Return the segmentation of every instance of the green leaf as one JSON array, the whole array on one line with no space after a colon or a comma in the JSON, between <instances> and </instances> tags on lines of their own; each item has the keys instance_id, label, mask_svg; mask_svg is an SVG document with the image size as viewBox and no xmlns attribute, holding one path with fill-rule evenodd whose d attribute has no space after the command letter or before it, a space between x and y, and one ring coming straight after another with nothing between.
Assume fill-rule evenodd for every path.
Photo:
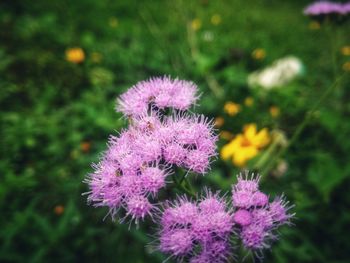
<instances>
[{"instance_id":1,"label":"green leaf","mask_svg":"<svg viewBox=\"0 0 350 263\"><path fill-rule=\"evenodd\" d=\"M308 171L308 178L310 182L314 185L323 196L326 202L328 200L330 195L333 190L337 186L348 176L349 176L350 166L348 166L344 170L337 162L329 153L324 153L320 152L315 155L315 159Z\"/></svg>"}]
</instances>

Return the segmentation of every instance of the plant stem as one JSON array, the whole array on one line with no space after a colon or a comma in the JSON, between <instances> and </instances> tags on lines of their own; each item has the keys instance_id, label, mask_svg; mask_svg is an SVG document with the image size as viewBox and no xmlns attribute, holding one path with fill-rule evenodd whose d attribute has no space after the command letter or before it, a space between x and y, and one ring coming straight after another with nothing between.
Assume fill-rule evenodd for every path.
<instances>
[{"instance_id":1,"label":"plant stem","mask_svg":"<svg viewBox=\"0 0 350 263\"><path fill-rule=\"evenodd\" d=\"M183 191L188 194L192 197L196 197L195 192L194 194L193 189L189 189L187 188L182 184L178 181L174 173L172 176L172 177L175 183L176 188L178 188L178 189Z\"/></svg>"},{"instance_id":2,"label":"plant stem","mask_svg":"<svg viewBox=\"0 0 350 263\"><path fill-rule=\"evenodd\" d=\"M326 34L329 40L330 50L330 55L332 66L333 73L333 77L336 78L338 69L337 59L338 37L337 31L336 27L332 27L332 24L328 19L325 24L325 28Z\"/></svg>"},{"instance_id":3,"label":"plant stem","mask_svg":"<svg viewBox=\"0 0 350 263\"><path fill-rule=\"evenodd\" d=\"M195 195L194 192L195 194L195 191L190 181L187 177L185 177L185 181L188 187L191 192Z\"/></svg>"},{"instance_id":4,"label":"plant stem","mask_svg":"<svg viewBox=\"0 0 350 263\"><path fill-rule=\"evenodd\" d=\"M183 174L181 178L179 183L182 184L182 182L183 182L185 178L187 173L186 172L184 173Z\"/></svg>"},{"instance_id":5,"label":"plant stem","mask_svg":"<svg viewBox=\"0 0 350 263\"><path fill-rule=\"evenodd\" d=\"M314 114L319 107L328 96L339 84L343 76L342 74L333 84L329 86L320 98L306 115L304 118L303 122L299 125L291 138L287 144L286 147L280 149L280 150L275 156L266 166L262 171L261 173L263 176L269 172L274 166L277 160L279 160L287 151L293 143L297 140L301 133L307 125L308 125Z\"/></svg>"},{"instance_id":6,"label":"plant stem","mask_svg":"<svg viewBox=\"0 0 350 263\"><path fill-rule=\"evenodd\" d=\"M254 166L254 167L256 170L260 170L267 162L268 164L269 158L275 151L279 145L280 144L280 140L277 139L279 138L275 138L272 143L263 154L257 161Z\"/></svg>"}]
</instances>

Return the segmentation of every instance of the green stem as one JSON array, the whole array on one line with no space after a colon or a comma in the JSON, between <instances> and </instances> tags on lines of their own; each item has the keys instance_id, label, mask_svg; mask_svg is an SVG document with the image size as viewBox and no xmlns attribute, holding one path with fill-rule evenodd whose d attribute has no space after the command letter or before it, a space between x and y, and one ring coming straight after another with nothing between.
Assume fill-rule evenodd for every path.
<instances>
[{"instance_id":1,"label":"green stem","mask_svg":"<svg viewBox=\"0 0 350 263\"><path fill-rule=\"evenodd\" d=\"M187 173L185 172L184 172L179 182L181 185L182 183L183 182L185 178Z\"/></svg>"},{"instance_id":2,"label":"green stem","mask_svg":"<svg viewBox=\"0 0 350 263\"><path fill-rule=\"evenodd\" d=\"M293 143L297 140L301 133L304 129L309 123L313 116L316 111L322 103L328 96L331 92L331 91L337 87L343 76L342 74L332 85L331 84L328 88L319 99L312 108L306 115L304 118L303 122L299 125L291 138L286 146L287 147L282 148L275 156L266 166L262 171L261 173L263 176L269 172L274 166L277 160L279 160L287 151Z\"/></svg>"},{"instance_id":3,"label":"green stem","mask_svg":"<svg viewBox=\"0 0 350 263\"><path fill-rule=\"evenodd\" d=\"M338 70L337 58L338 46L338 36L336 28L332 27L332 23L328 20L325 25L327 37L328 37L330 46L330 55L332 66L333 73L333 77L336 78Z\"/></svg>"},{"instance_id":4,"label":"green stem","mask_svg":"<svg viewBox=\"0 0 350 263\"><path fill-rule=\"evenodd\" d=\"M175 183L176 188L183 191L192 197L196 197L196 196L192 189L187 189L183 184L179 183L179 182L176 177L174 173L172 176L172 177Z\"/></svg>"},{"instance_id":5,"label":"green stem","mask_svg":"<svg viewBox=\"0 0 350 263\"><path fill-rule=\"evenodd\" d=\"M187 185L189 189L193 194L195 197L195 191L190 181L186 176L185 178L185 182Z\"/></svg>"},{"instance_id":6,"label":"green stem","mask_svg":"<svg viewBox=\"0 0 350 263\"><path fill-rule=\"evenodd\" d=\"M268 164L269 159L272 155L275 150L276 150L280 143L280 139L279 141L277 137L276 139L273 140L273 142L263 154L257 161L254 166L254 167L256 170L260 170L267 162Z\"/></svg>"}]
</instances>

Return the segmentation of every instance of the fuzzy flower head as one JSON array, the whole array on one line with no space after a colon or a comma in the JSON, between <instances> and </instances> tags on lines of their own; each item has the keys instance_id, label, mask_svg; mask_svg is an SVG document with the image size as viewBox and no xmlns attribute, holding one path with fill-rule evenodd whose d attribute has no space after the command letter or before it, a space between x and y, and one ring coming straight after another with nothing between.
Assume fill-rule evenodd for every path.
<instances>
[{"instance_id":1,"label":"fuzzy flower head","mask_svg":"<svg viewBox=\"0 0 350 263\"><path fill-rule=\"evenodd\" d=\"M185 197L180 197L173 203L168 202L161 217L161 224L163 229L169 229L179 227L177 226L185 227L191 224L198 215L198 209L195 203L192 202Z\"/></svg>"},{"instance_id":2,"label":"fuzzy flower head","mask_svg":"<svg viewBox=\"0 0 350 263\"><path fill-rule=\"evenodd\" d=\"M171 108L183 111L188 109L195 104L198 98L196 85L192 82L176 79L171 79L168 77L159 77L155 78L152 78L146 81L142 81L138 83L122 95L120 97L117 101L117 111L121 112L126 116L132 116L134 117L146 114L150 109L162 109Z\"/></svg>"},{"instance_id":3,"label":"fuzzy flower head","mask_svg":"<svg viewBox=\"0 0 350 263\"><path fill-rule=\"evenodd\" d=\"M272 217L274 221L280 224L288 224L290 223L290 219L295 215L287 212L294 206L290 206L288 201L285 200L284 196L280 196L282 197L277 197L274 201L270 203L269 208L271 212Z\"/></svg>"},{"instance_id":4,"label":"fuzzy flower head","mask_svg":"<svg viewBox=\"0 0 350 263\"><path fill-rule=\"evenodd\" d=\"M167 172L163 170L156 166L157 167L147 167L141 170L140 180L141 178L143 188L148 192L154 195L156 195L161 188L165 187L166 182Z\"/></svg>"},{"instance_id":5,"label":"fuzzy flower head","mask_svg":"<svg viewBox=\"0 0 350 263\"><path fill-rule=\"evenodd\" d=\"M326 21L327 22L333 22L339 24L343 23L345 21L349 18L350 10L350 2L344 3L325 1L317 1L307 6L303 11L304 15L306 15L320 22Z\"/></svg>"},{"instance_id":6,"label":"fuzzy flower head","mask_svg":"<svg viewBox=\"0 0 350 263\"><path fill-rule=\"evenodd\" d=\"M113 219L120 208L125 208L129 216L137 222L143 219L148 215L152 216L152 204L148 203L148 197L156 198L160 190L166 187L167 177L172 174L175 166L179 167L191 172L205 174L209 169L211 158L216 155L216 144L217 137L214 133L213 123L203 116L180 113L162 117L157 114L153 113L136 117L132 120L128 129L123 131L117 136L111 136L108 143L108 149L103 153L101 165L96 168L96 172L91 175L88 182L91 189L88 199L94 204L109 206ZM140 205L142 200L145 205ZM141 200L140 196L145 198ZM176 215L180 217L181 213Z\"/></svg>"},{"instance_id":7,"label":"fuzzy flower head","mask_svg":"<svg viewBox=\"0 0 350 263\"><path fill-rule=\"evenodd\" d=\"M151 114L149 115L143 115L136 117L132 119L132 123L133 127L140 132L147 134L151 134L155 131L161 128L161 122L159 118L156 113L151 112Z\"/></svg>"},{"instance_id":8,"label":"fuzzy flower head","mask_svg":"<svg viewBox=\"0 0 350 263\"><path fill-rule=\"evenodd\" d=\"M192 227L195 234L197 240L205 244L212 241L213 237L223 239L227 238L230 234L232 230L234 223L232 216L230 211L227 211L227 206L226 202L224 198L219 196L219 193L212 193L209 189L205 189L203 196L199 199L198 204L199 213L193 222Z\"/></svg>"},{"instance_id":9,"label":"fuzzy flower head","mask_svg":"<svg viewBox=\"0 0 350 263\"><path fill-rule=\"evenodd\" d=\"M182 145L176 142L173 141L169 143L163 148L163 155L165 162L169 163L171 165L175 164L173 165L182 166L184 163L184 161L188 152L188 150Z\"/></svg>"},{"instance_id":10,"label":"fuzzy flower head","mask_svg":"<svg viewBox=\"0 0 350 263\"><path fill-rule=\"evenodd\" d=\"M233 220L236 225L236 228L244 246L248 249L256 251L260 251L265 248L269 247L271 242L277 238L276 230L280 225L288 224L293 215L288 213L289 208L287 203L283 197L276 198L274 201L270 202L268 196L259 189L260 175L250 175L246 172L238 176L238 179L236 184L232 186L232 203L236 210L233 215Z\"/></svg>"},{"instance_id":11,"label":"fuzzy flower head","mask_svg":"<svg viewBox=\"0 0 350 263\"><path fill-rule=\"evenodd\" d=\"M234 187L236 191L243 191L254 192L258 191L259 186L260 176L258 175L254 175L254 174L251 176L246 172L239 174L237 178L237 182L235 186L234 184Z\"/></svg>"},{"instance_id":12,"label":"fuzzy flower head","mask_svg":"<svg viewBox=\"0 0 350 263\"><path fill-rule=\"evenodd\" d=\"M91 175L88 182L91 189L88 199L96 205L106 206L110 207L112 217L116 217L116 212L121 208L125 209L127 214L137 222L152 214L154 205L150 203L151 199L156 200L159 191L166 186L168 176L173 173L175 167L182 168L188 172L204 174L210 169L211 160L216 154L216 145L217 137L214 133L214 127L213 122L202 115L197 115L183 111L193 105L197 98L196 87L193 83L165 77L151 79L137 84L122 95L118 101L118 109L129 117L129 128L120 132L119 136L109 136L108 149L104 152L102 157L104 165L96 169L96 172ZM166 114L169 107L176 110ZM174 208L176 217L182 217Z\"/></svg>"},{"instance_id":13,"label":"fuzzy flower head","mask_svg":"<svg viewBox=\"0 0 350 263\"><path fill-rule=\"evenodd\" d=\"M221 197L220 197L218 193L213 194L209 189L205 189L205 193L203 197L200 200L198 206L201 214L207 215L219 212L225 212L226 206L225 200Z\"/></svg>"},{"instance_id":14,"label":"fuzzy flower head","mask_svg":"<svg viewBox=\"0 0 350 263\"><path fill-rule=\"evenodd\" d=\"M113 210L117 210L122 200L122 195L120 191L119 192L120 179L118 176L119 168L116 164L107 160L103 160L98 164L93 165L95 172L89 175L85 182L90 185L90 190L88 198L88 201L96 206L102 206L107 205Z\"/></svg>"},{"instance_id":15,"label":"fuzzy flower head","mask_svg":"<svg viewBox=\"0 0 350 263\"><path fill-rule=\"evenodd\" d=\"M233 218L234 222L242 226L246 226L251 224L252 222L252 217L251 212L247 211L249 210L239 209L241 210L236 211Z\"/></svg>"},{"instance_id":16,"label":"fuzzy flower head","mask_svg":"<svg viewBox=\"0 0 350 263\"><path fill-rule=\"evenodd\" d=\"M204 174L209 170L210 162L211 158L216 155L216 145L217 137L214 133L214 126L212 122L202 115L195 115L193 116L180 114L182 115L175 115L168 117L163 124L172 132L166 133L158 134L161 141L164 142L164 148L163 152L165 160L170 164L174 164L194 172Z\"/></svg>"},{"instance_id":17,"label":"fuzzy flower head","mask_svg":"<svg viewBox=\"0 0 350 263\"><path fill-rule=\"evenodd\" d=\"M142 219L147 215L151 215L151 211L153 208L153 206L146 197L136 195L131 197L126 201L127 207L127 215L131 215L130 216L137 221L137 220Z\"/></svg>"},{"instance_id":18,"label":"fuzzy flower head","mask_svg":"<svg viewBox=\"0 0 350 263\"><path fill-rule=\"evenodd\" d=\"M342 14L342 9L343 5L341 3L337 3L328 1L317 1L307 6L304 10L304 14L310 16L317 16L335 14Z\"/></svg>"},{"instance_id":19,"label":"fuzzy flower head","mask_svg":"<svg viewBox=\"0 0 350 263\"><path fill-rule=\"evenodd\" d=\"M192 258L191 257L190 263L221 263L228 262L228 259L232 257L231 252L232 248L229 241L225 240L220 240L216 241L210 242L203 247L202 252L198 255Z\"/></svg>"},{"instance_id":20,"label":"fuzzy flower head","mask_svg":"<svg viewBox=\"0 0 350 263\"><path fill-rule=\"evenodd\" d=\"M165 252L170 255L181 259L186 258L193 262L226 262L226 260L231 254L230 236L232 233L234 222L230 211L227 211L227 205L224 199L217 193L213 193L206 189L204 195L196 202L191 201L184 197L179 197L175 202L167 204L160 216L160 224L159 237L160 241L159 250ZM177 242L173 241L174 235L178 238ZM194 249L196 244L197 249Z\"/></svg>"},{"instance_id":21,"label":"fuzzy flower head","mask_svg":"<svg viewBox=\"0 0 350 263\"><path fill-rule=\"evenodd\" d=\"M232 230L234 224L233 219L230 213L224 212L217 212L209 215L201 214L197 217L193 223L193 227L192 228L194 232L197 239L198 240L203 243L210 242L213 237L224 239L228 237Z\"/></svg>"},{"instance_id":22,"label":"fuzzy flower head","mask_svg":"<svg viewBox=\"0 0 350 263\"><path fill-rule=\"evenodd\" d=\"M161 252L169 253L176 257L181 256L185 256L185 255L190 253L193 247L193 240L191 235L191 231L188 229L174 229L172 230L166 231L162 233L162 235L160 239L160 244L159 248Z\"/></svg>"},{"instance_id":23,"label":"fuzzy flower head","mask_svg":"<svg viewBox=\"0 0 350 263\"><path fill-rule=\"evenodd\" d=\"M266 242L267 237L269 237L270 233L265 230L262 226L253 224L250 224L242 229L241 236L242 241L245 247L249 249L257 250L261 250L265 248L268 248L269 246Z\"/></svg>"}]
</instances>

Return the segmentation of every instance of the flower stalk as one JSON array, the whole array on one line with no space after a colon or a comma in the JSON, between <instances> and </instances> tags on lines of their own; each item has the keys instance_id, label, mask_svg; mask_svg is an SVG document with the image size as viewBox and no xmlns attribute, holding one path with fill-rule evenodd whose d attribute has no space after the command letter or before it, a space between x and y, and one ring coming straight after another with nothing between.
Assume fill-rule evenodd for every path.
<instances>
[{"instance_id":1,"label":"flower stalk","mask_svg":"<svg viewBox=\"0 0 350 263\"><path fill-rule=\"evenodd\" d=\"M266 165L261 171L262 176L266 175L275 165L276 163L289 149L298 139L300 135L305 128L310 122L313 118L313 117L320 106L331 93L331 92L339 86L343 78L344 74L343 74L335 80L333 84L328 87L319 99L310 110L310 111L306 113L304 118L303 120L298 126L290 139L285 147L280 149L275 155Z\"/></svg>"}]
</instances>

